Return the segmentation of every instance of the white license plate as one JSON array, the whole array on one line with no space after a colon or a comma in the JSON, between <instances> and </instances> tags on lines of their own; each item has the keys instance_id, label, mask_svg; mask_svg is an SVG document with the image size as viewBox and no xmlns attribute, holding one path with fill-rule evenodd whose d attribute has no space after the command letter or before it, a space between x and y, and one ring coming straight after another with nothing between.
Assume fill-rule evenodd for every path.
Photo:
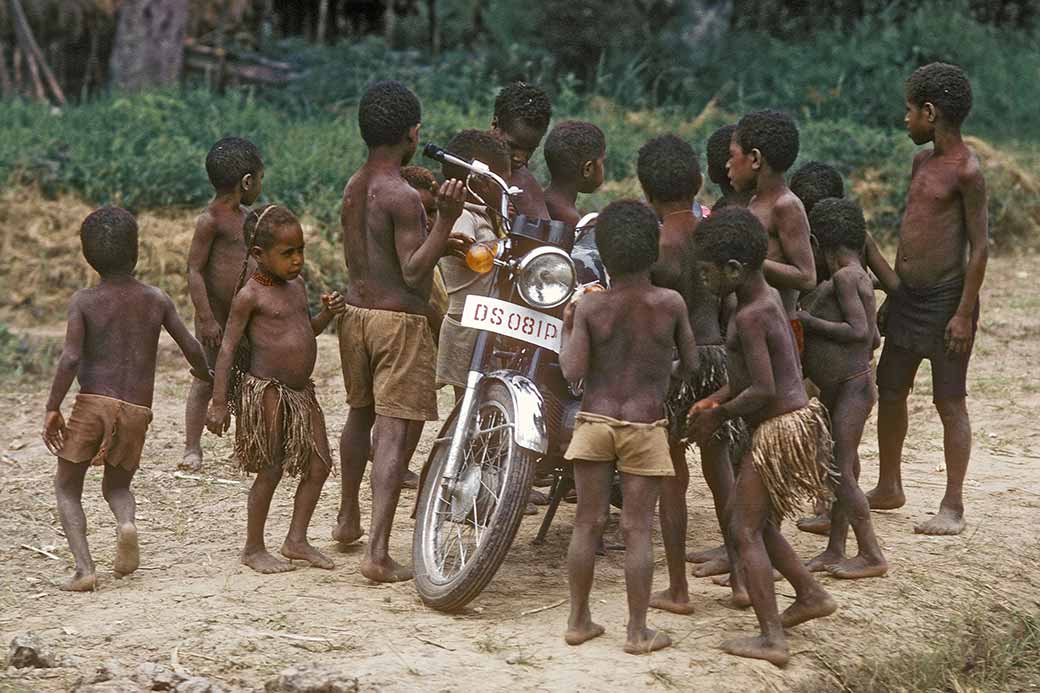
<instances>
[{"instance_id":1,"label":"white license plate","mask_svg":"<svg viewBox=\"0 0 1040 693\"><path fill-rule=\"evenodd\" d=\"M461 324L466 327L493 332L560 353L563 322L559 319L516 304L485 296L471 295L466 298Z\"/></svg>"}]
</instances>

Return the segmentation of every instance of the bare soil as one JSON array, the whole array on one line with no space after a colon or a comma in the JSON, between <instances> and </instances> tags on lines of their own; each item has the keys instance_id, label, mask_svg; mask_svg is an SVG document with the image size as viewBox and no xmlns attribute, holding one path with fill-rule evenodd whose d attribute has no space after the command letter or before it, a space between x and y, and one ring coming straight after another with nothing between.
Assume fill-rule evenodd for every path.
<instances>
[{"instance_id":1,"label":"bare soil","mask_svg":"<svg viewBox=\"0 0 1040 693\"><path fill-rule=\"evenodd\" d=\"M833 669L927 650L932 636L954 627L967 615L996 610L1040 611L1040 541L1035 530L1040 504L1040 430L1036 423L1040 386L1035 369L1040 360L1040 256L992 259L983 298L983 319L970 374L970 398L975 445L966 493L968 528L960 537L935 538L913 535L912 524L936 510L944 485L941 426L931 404L929 371L923 366L911 404L911 428L905 451L906 508L872 514L892 570L887 578L850 582L821 578L840 604L838 614L791 630L792 662L785 670L725 655L716 648L723 639L755 630L754 614L726 607L727 592L705 580L690 578L697 612L687 617L651 611L651 624L670 633L676 646L644 658L623 654L625 603L622 553L598 560L593 609L608 634L576 649L564 644L567 587L564 566L573 506L564 505L544 547L530 544L542 516L526 517L505 565L487 589L463 614L445 615L422 607L411 584L376 585L359 576L357 551L337 554L333 572L303 567L283 575L259 576L238 563L249 481L231 466L229 441L207 436L205 482L174 477L182 449L184 401L189 375L170 344L164 343L152 428L134 487L138 498L143 567L134 575L118 581L110 573L115 547L114 522L100 494L100 471L89 471L84 497L101 588L94 594L68 594L57 589L73 565L55 512L51 482L54 464L38 437L48 381L2 382L0 418L7 422L0 444L0 645L29 630L64 660L60 668L0 672L0 690L67 691L103 663L113 660L133 671L141 662L172 663L236 690L257 690L288 666L316 662L346 666L366 690L628 690L649 688L722 691L783 690L819 678L821 687ZM321 337L317 383L335 449L346 412L334 337ZM709 493L695 470L690 492L689 547L719 543ZM338 504L339 478L330 478L312 525L311 537L320 548L334 553L331 532ZM393 552L402 559L410 558L413 490L404 492L392 539ZM287 481L276 496L268 526L269 545L278 546L287 528L293 488ZM876 481L877 444L873 418L862 443L864 488ZM787 527L787 534L806 558L821 550L824 540ZM435 431L429 426L412 466L420 467ZM794 596L789 584L776 583L782 609ZM657 587L665 585L662 549L658 547ZM57 560L26 549L25 545L52 552ZM34 332L61 336L58 326Z\"/></svg>"}]
</instances>

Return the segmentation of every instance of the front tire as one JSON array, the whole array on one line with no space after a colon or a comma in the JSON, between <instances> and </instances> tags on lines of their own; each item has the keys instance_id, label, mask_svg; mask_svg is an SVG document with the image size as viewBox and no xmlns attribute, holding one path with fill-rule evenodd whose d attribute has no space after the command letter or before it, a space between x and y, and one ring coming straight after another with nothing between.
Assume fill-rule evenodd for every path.
<instances>
[{"instance_id":1,"label":"front tire","mask_svg":"<svg viewBox=\"0 0 1040 693\"><path fill-rule=\"evenodd\" d=\"M474 599L492 579L508 552L521 521L534 475L536 454L515 445L513 433L516 420L512 397L503 383L491 382L478 396L475 413L467 425L467 441L462 450L463 459L455 479L444 479L453 421L445 425L445 435L437 441L431 451L424 483L420 493L413 546L413 559L416 589L425 605L441 611L457 611Z\"/></svg>"}]
</instances>

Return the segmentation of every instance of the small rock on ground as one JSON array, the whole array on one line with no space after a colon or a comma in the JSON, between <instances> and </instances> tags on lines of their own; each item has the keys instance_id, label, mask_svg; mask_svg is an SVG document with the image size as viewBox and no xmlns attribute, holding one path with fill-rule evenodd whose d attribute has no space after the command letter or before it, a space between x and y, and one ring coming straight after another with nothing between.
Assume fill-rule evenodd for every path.
<instances>
[{"instance_id":1,"label":"small rock on ground","mask_svg":"<svg viewBox=\"0 0 1040 693\"><path fill-rule=\"evenodd\" d=\"M291 667L285 670L276 678L268 681L265 686L266 693L355 693L359 690L357 678L349 674L345 669L329 665L312 664L295 667Z\"/></svg>"}]
</instances>

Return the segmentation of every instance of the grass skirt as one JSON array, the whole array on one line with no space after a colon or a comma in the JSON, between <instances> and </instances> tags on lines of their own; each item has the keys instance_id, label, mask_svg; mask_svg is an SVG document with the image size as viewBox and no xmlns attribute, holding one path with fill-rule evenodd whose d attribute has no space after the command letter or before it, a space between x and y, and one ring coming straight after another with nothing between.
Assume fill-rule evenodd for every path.
<instances>
[{"instance_id":1,"label":"grass skirt","mask_svg":"<svg viewBox=\"0 0 1040 693\"><path fill-rule=\"evenodd\" d=\"M673 378L665 404L668 421L669 443L680 444L687 450L692 443L687 436L687 414L693 404L719 390L728 383L727 353L725 345L706 345L697 347L699 365L697 370L685 378ZM747 446L749 433L744 420L738 418L726 421L713 436L713 440L729 445L732 462L736 465Z\"/></svg>"},{"instance_id":2,"label":"grass skirt","mask_svg":"<svg viewBox=\"0 0 1040 693\"><path fill-rule=\"evenodd\" d=\"M834 461L829 415L824 405L813 398L806 407L764 421L754 429L751 440L750 459L767 490L772 507L772 521L778 525L783 518L797 518L803 503L814 501L817 497L832 498L832 484L839 477Z\"/></svg>"},{"instance_id":3,"label":"grass skirt","mask_svg":"<svg viewBox=\"0 0 1040 693\"><path fill-rule=\"evenodd\" d=\"M310 467L310 458L312 451L320 457L331 470L331 463L322 452L324 446L317 445L312 424L312 415L324 416L315 396L313 382L309 382L304 390L295 390L275 380L259 378L248 374L242 380L236 425L235 456L240 470L253 473L279 466L292 477L306 477ZM263 402L265 393L269 387L276 388L278 395L277 411L281 426L280 437L273 434L265 420ZM280 450L274 447L280 438Z\"/></svg>"}]
</instances>

